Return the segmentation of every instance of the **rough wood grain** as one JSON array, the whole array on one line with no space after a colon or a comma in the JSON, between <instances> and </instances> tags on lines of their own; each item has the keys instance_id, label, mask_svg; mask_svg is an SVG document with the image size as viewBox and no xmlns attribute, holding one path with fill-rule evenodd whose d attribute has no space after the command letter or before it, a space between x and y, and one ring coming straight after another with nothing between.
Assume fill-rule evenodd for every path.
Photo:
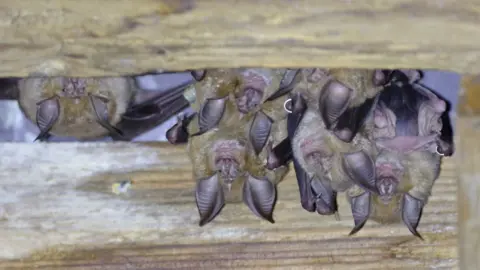
<instances>
[{"instance_id":1,"label":"rough wood grain","mask_svg":"<svg viewBox=\"0 0 480 270\"><path fill-rule=\"evenodd\" d=\"M274 216L277 223L271 224L256 217L242 204L228 204L219 216L210 224L201 228L197 226L198 216L194 201L190 163L182 148L163 144L101 143L6 144L0 146L0 269L110 269L114 270L133 269L248 269L444 269L457 269L456 204L457 177L453 159L445 159L443 170L424 213L419 229L426 241L417 240L403 225L382 226L370 221L357 236L347 237L353 223L350 211L344 197L340 196L340 221L304 211L300 206L298 190L292 173L279 187L279 199ZM128 193L117 195L110 188L115 182L129 180L134 182Z\"/></svg>"},{"instance_id":2,"label":"rough wood grain","mask_svg":"<svg viewBox=\"0 0 480 270\"><path fill-rule=\"evenodd\" d=\"M459 93L459 101L458 105L457 114L463 116L474 116L479 115L480 111L480 75L466 75L462 76L461 83L461 87Z\"/></svg>"},{"instance_id":3,"label":"rough wood grain","mask_svg":"<svg viewBox=\"0 0 480 270\"><path fill-rule=\"evenodd\" d=\"M459 175L458 203L459 223L459 241L460 263L461 269L471 270L480 269L480 174L480 144L477 142L480 135L480 119L477 117L464 117L457 120L458 167Z\"/></svg>"},{"instance_id":4,"label":"rough wood grain","mask_svg":"<svg viewBox=\"0 0 480 270\"><path fill-rule=\"evenodd\" d=\"M0 40L1 56L0 76L26 76L32 72L76 76L95 76L140 73L158 69L183 70L191 68L255 66L276 67L294 67L317 66L333 67L406 68L442 69L468 73L480 72L480 3L476 1L437 0L351 1L325 0L281 0L273 1L243 0L180 0L176 1L160 0L82 0L19 0L15 1L0 1Z\"/></svg>"}]
</instances>

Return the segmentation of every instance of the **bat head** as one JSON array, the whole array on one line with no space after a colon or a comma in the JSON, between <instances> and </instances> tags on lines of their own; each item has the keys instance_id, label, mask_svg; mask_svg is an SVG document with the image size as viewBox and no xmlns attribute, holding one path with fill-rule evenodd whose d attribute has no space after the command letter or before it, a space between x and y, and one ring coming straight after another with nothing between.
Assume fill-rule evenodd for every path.
<instances>
[{"instance_id":1,"label":"bat head","mask_svg":"<svg viewBox=\"0 0 480 270\"><path fill-rule=\"evenodd\" d=\"M245 166L245 162L246 150L245 145L239 141L234 139L228 140L219 140L215 141L212 147L211 164L212 169L220 173L221 177L226 185L231 184L243 171Z\"/></svg>"}]
</instances>

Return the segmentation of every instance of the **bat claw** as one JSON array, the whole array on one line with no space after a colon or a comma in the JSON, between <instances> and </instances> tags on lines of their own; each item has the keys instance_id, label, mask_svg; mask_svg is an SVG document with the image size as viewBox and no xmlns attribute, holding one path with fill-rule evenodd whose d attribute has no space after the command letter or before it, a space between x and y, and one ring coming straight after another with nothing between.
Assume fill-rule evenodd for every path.
<instances>
[{"instance_id":1,"label":"bat claw","mask_svg":"<svg viewBox=\"0 0 480 270\"><path fill-rule=\"evenodd\" d=\"M270 135L271 129L273 124L273 120L269 117L262 111L258 111L255 115L249 132L249 138L254 150L256 155L260 153L264 147Z\"/></svg>"},{"instance_id":2,"label":"bat claw","mask_svg":"<svg viewBox=\"0 0 480 270\"><path fill-rule=\"evenodd\" d=\"M213 220L221 211L225 204L225 199L224 195L223 190L218 180L217 174L212 175L214 176L200 179L197 181L196 194L195 193L197 207L200 217L199 226L203 226Z\"/></svg>"},{"instance_id":3,"label":"bat claw","mask_svg":"<svg viewBox=\"0 0 480 270\"><path fill-rule=\"evenodd\" d=\"M266 178L256 178L250 175L248 175L244 183L243 188L243 200L244 202L254 214L274 224L273 216L273 212L276 201L276 188L274 184Z\"/></svg>"},{"instance_id":4,"label":"bat claw","mask_svg":"<svg viewBox=\"0 0 480 270\"><path fill-rule=\"evenodd\" d=\"M370 201L371 195L367 192L365 192L360 195L351 198L351 206L352 214L354 221L354 227L350 233L349 232L349 236L356 234L359 231L363 228L367 221L369 217L371 209L370 208Z\"/></svg>"},{"instance_id":5,"label":"bat claw","mask_svg":"<svg viewBox=\"0 0 480 270\"><path fill-rule=\"evenodd\" d=\"M353 182L366 190L379 194L376 184L375 165L371 157L363 151L358 151L358 152L343 154L342 164L343 168L347 174Z\"/></svg>"},{"instance_id":6,"label":"bat claw","mask_svg":"<svg viewBox=\"0 0 480 270\"><path fill-rule=\"evenodd\" d=\"M423 237L418 233L417 228L420 222L423 210L424 205L423 201L420 200L407 193L403 195L402 210L402 219L404 223L412 234L417 237L423 240Z\"/></svg>"}]
</instances>

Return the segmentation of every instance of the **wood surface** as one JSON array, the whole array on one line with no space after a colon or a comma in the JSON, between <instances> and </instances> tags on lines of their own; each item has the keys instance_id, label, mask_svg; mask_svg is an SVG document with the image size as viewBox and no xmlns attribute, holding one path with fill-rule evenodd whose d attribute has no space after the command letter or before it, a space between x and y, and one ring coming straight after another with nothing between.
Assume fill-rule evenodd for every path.
<instances>
[{"instance_id":1,"label":"wood surface","mask_svg":"<svg viewBox=\"0 0 480 270\"><path fill-rule=\"evenodd\" d=\"M462 76L459 94L459 100L457 110L457 114L463 116L475 116L479 115L480 111L480 74L474 75L466 75Z\"/></svg>"},{"instance_id":2,"label":"wood surface","mask_svg":"<svg viewBox=\"0 0 480 270\"><path fill-rule=\"evenodd\" d=\"M371 221L354 237L347 236L353 225L350 211L343 195L339 196L340 220L304 211L300 205L297 185L292 173L279 186L279 197L274 215L276 223L272 224L255 217L244 204L228 204L213 222L203 227L198 227L198 216L194 201L190 162L182 148L160 143L141 144L129 143L2 143L0 150L0 269L63 269L67 270L92 269L120 270L127 269L311 269L457 269L457 216L456 195L458 178L454 158L445 159L441 175L433 190L433 195L425 209L419 229L426 241L415 238L403 224L383 226ZM112 192L112 184L123 181L133 181L131 188L125 193L118 195ZM471 160L471 170L477 162Z\"/></svg>"},{"instance_id":3,"label":"wood surface","mask_svg":"<svg viewBox=\"0 0 480 270\"><path fill-rule=\"evenodd\" d=\"M459 182L458 191L459 241L460 265L461 269L472 270L480 269L480 174L480 145L477 140L480 136L480 119L477 117L460 117L457 121L457 145L458 149L457 154Z\"/></svg>"},{"instance_id":4,"label":"wood surface","mask_svg":"<svg viewBox=\"0 0 480 270\"><path fill-rule=\"evenodd\" d=\"M1 54L0 77L15 76L25 76L39 72L51 75L94 76L128 74L137 74L154 70L181 70L210 67L304 67L309 66L367 68L408 68L443 69L466 73L480 73L480 1L436 0L347 1L331 0L241 0L132 0L26 0L0 1L0 26Z\"/></svg>"}]
</instances>

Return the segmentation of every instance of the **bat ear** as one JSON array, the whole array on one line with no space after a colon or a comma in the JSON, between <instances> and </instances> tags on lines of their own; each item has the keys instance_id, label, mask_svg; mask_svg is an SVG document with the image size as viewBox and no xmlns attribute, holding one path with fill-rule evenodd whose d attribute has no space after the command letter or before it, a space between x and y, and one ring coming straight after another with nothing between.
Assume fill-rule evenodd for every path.
<instances>
[{"instance_id":1,"label":"bat ear","mask_svg":"<svg viewBox=\"0 0 480 270\"><path fill-rule=\"evenodd\" d=\"M44 100L37 103L36 122L39 129L40 129L40 133L34 141L40 140L41 141L46 140L49 136L49 132L58 119L60 114L60 104L57 96L55 96Z\"/></svg>"},{"instance_id":2,"label":"bat ear","mask_svg":"<svg viewBox=\"0 0 480 270\"><path fill-rule=\"evenodd\" d=\"M269 97L266 101L271 101L276 99L288 93L294 89L297 84L298 83L299 83L302 77L301 74L300 69L290 69L285 72L285 73L281 82L280 85L279 89Z\"/></svg>"},{"instance_id":3,"label":"bat ear","mask_svg":"<svg viewBox=\"0 0 480 270\"><path fill-rule=\"evenodd\" d=\"M221 211L225 204L225 199L223 189L220 184L218 178L217 174L212 175L214 176L200 179L197 182L195 197L196 197L196 203L200 218L199 226L203 226L213 220Z\"/></svg>"},{"instance_id":4,"label":"bat ear","mask_svg":"<svg viewBox=\"0 0 480 270\"><path fill-rule=\"evenodd\" d=\"M198 119L199 131L196 135L201 134L217 126L224 114L226 107L226 103L228 96L222 97L224 98L207 99L199 111L198 115Z\"/></svg>"},{"instance_id":5,"label":"bat ear","mask_svg":"<svg viewBox=\"0 0 480 270\"><path fill-rule=\"evenodd\" d=\"M269 137L272 128L273 120L269 117L262 111L258 111L255 115L249 132L249 138L254 150L256 155L260 153L264 147Z\"/></svg>"},{"instance_id":6,"label":"bat ear","mask_svg":"<svg viewBox=\"0 0 480 270\"><path fill-rule=\"evenodd\" d=\"M376 186L376 182L375 165L371 157L363 151L358 151L358 152L343 154L342 164L343 168L352 181L364 189L373 192L377 194L379 193Z\"/></svg>"},{"instance_id":7,"label":"bat ear","mask_svg":"<svg viewBox=\"0 0 480 270\"><path fill-rule=\"evenodd\" d=\"M327 129L330 130L335 123L342 114L347 110L351 96L353 91L349 88L337 81L333 80L325 85L321 94L319 102L319 106L323 120Z\"/></svg>"},{"instance_id":8,"label":"bat ear","mask_svg":"<svg viewBox=\"0 0 480 270\"><path fill-rule=\"evenodd\" d=\"M200 81L204 79L206 75L206 70L193 70L190 72L192 77L197 81Z\"/></svg>"},{"instance_id":9,"label":"bat ear","mask_svg":"<svg viewBox=\"0 0 480 270\"><path fill-rule=\"evenodd\" d=\"M351 198L351 206L352 214L354 221L354 227L348 235L353 235L360 231L366 223L369 217L371 210L371 204L370 200L371 196L369 192L365 192L358 196Z\"/></svg>"},{"instance_id":10,"label":"bat ear","mask_svg":"<svg viewBox=\"0 0 480 270\"><path fill-rule=\"evenodd\" d=\"M402 219L404 223L412 234L423 240L422 236L418 233L417 228L419 224L422 214L424 205L422 201L414 197L407 193L403 195L402 210Z\"/></svg>"},{"instance_id":11,"label":"bat ear","mask_svg":"<svg viewBox=\"0 0 480 270\"><path fill-rule=\"evenodd\" d=\"M90 103L95 114L97 119L97 122L103 127L108 130L111 134L119 137L123 137L123 132L118 129L110 124L109 121L109 113L107 103L108 105L109 100L108 98L94 95L90 94L88 94L90 101Z\"/></svg>"},{"instance_id":12,"label":"bat ear","mask_svg":"<svg viewBox=\"0 0 480 270\"><path fill-rule=\"evenodd\" d=\"M338 118L338 121L334 129L334 133L336 137L345 142L351 142L368 118L372 113L376 106L378 101L379 95L375 96L377 97L367 99L364 103L354 108L350 108Z\"/></svg>"},{"instance_id":13,"label":"bat ear","mask_svg":"<svg viewBox=\"0 0 480 270\"><path fill-rule=\"evenodd\" d=\"M272 217L274 208L276 201L276 188L274 184L265 177L263 178L256 178L250 175L248 175L244 183L243 188L243 201L250 209L257 216L269 221L269 222L274 223L273 217Z\"/></svg>"},{"instance_id":14,"label":"bat ear","mask_svg":"<svg viewBox=\"0 0 480 270\"><path fill-rule=\"evenodd\" d=\"M316 210L319 214L324 215L329 215L333 214L338 211L338 207L336 198L338 194L333 190L329 184L324 181L322 181L317 178L313 178L310 184L315 200Z\"/></svg>"},{"instance_id":15,"label":"bat ear","mask_svg":"<svg viewBox=\"0 0 480 270\"><path fill-rule=\"evenodd\" d=\"M176 124L168 130L167 129L166 136L167 140L172 144L180 144L187 143L188 141L189 134L187 128L188 125L195 115L196 114L191 114L190 116L184 117L186 116L179 117L179 118Z\"/></svg>"}]
</instances>

